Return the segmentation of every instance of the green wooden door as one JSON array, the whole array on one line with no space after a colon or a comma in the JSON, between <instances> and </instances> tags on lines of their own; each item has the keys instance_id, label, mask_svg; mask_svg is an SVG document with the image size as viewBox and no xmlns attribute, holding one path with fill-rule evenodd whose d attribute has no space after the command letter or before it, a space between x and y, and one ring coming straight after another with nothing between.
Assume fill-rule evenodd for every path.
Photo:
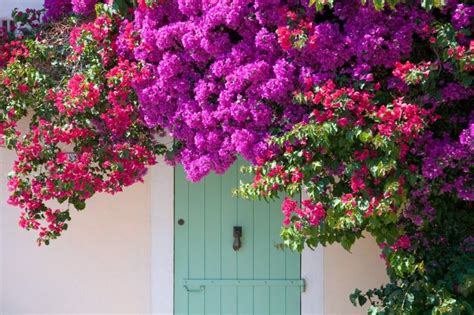
<instances>
[{"instance_id":1,"label":"green wooden door","mask_svg":"<svg viewBox=\"0 0 474 315\"><path fill-rule=\"evenodd\" d=\"M224 176L211 175L197 184L187 182L182 168L176 168L175 175L175 267L174 306L176 315L187 314L205 315L222 314L252 314L256 315L275 314L299 315L302 285L300 278L300 255L286 250L277 249L274 245L281 243L280 232L282 217L279 201L271 204L263 202L252 202L233 197L231 191L237 187L242 175L238 171L239 165L234 165ZM242 226L242 247L236 252L233 248L233 226Z\"/></svg>"}]
</instances>

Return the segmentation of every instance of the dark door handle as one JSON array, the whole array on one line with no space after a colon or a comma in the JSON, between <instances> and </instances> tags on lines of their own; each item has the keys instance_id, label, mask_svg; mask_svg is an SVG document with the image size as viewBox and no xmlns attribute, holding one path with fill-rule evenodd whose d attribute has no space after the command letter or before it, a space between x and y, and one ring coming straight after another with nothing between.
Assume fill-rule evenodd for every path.
<instances>
[{"instance_id":1,"label":"dark door handle","mask_svg":"<svg viewBox=\"0 0 474 315\"><path fill-rule=\"evenodd\" d=\"M233 234L234 238L233 247L234 251L238 251L241 247L242 245L241 241L242 233L242 227L240 226L234 226L233 229Z\"/></svg>"}]
</instances>

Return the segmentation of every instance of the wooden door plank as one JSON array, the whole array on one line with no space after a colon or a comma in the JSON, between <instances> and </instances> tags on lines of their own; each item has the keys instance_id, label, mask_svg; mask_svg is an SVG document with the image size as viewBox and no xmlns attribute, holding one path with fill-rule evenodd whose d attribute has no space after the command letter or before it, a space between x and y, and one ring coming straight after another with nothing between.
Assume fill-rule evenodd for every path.
<instances>
[{"instance_id":1,"label":"wooden door plank","mask_svg":"<svg viewBox=\"0 0 474 315\"><path fill-rule=\"evenodd\" d=\"M205 197L205 202L206 206L205 211L205 279L221 279L221 225L222 215L221 211L222 207L222 177L211 173L206 180ZM221 314L220 302L221 298L221 291L220 287L214 286L210 286L205 288L205 315L214 315Z\"/></svg>"},{"instance_id":2,"label":"wooden door plank","mask_svg":"<svg viewBox=\"0 0 474 315\"><path fill-rule=\"evenodd\" d=\"M271 248L269 247L270 241L270 205L264 201L256 201L254 207L254 220L255 224L254 229L254 275L254 279L270 279L270 252ZM256 287L254 290L254 314L270 315L270 287Z\"/></svg>"},{"instance_id":3,"label":"wooden door plank","mask_svg":"<svg viewBox=\"0 0 474 315\"><path fill-rule=\"evenodd\" d=\"M280 202L276 201L271 203L270 208L270 267L270 279L285 279L286 275L286 254L284 250L278 249L277 250L276 245L282 242L280 234L281 230L281 224L283 217L283 215L279 207ZM270 290L270 314L286 314L286 287L272 287Z\"/></svg>"},{"instance_id":4,"label":"wooden door plank","mask_svg":"<svg viewBox=\"0 0 474 315\"><path fill-rule=\"evenodd\" d=\"M234 164L226 173L222 178L222 203L221 238L221 279L237 279L237 253L232 249L233 239L233 227L237 221L237 198L232 195L232 191L237 188L238 180L237 165ZM232 315L237 314L237 287L221 287L221 314Z\"/></svg>"},{"instance_id":5,"label":"wooden door plank","mask_svg":"<svg viewBox=\"0 0 474 315\"><path fill-rule=\"evenodd\" d=\"M205 186L207 179L204 179L201 183L195 184L190 184L189 197L189 235L188 239L189 247L189 259L188 266L190 279L199 279L205 277L205 258L204 256L206 243L205 242L205 232L206 228L205 223ZM189 309L188 314L202 315L205 314L205 307L204 302L205 290L202 292L193 292L189 293Z\"/></svg>"},{"instance_id":6,"label":"wooden door plank","mask_svg":"<svg viewBox=\"0 0 474 315\"><path fill-rule=\"evenodd\" d=\"M238 275L238 279L254 279L253 260L254 262L254 220L254 202L238 198L237 207L238 205L238 225L243 227L242 248L237 253ZM249 315L253 314L254 294L254 286L244 287L238 287L238 315ZM239 170L239 182L242 181L247 182L252 178L247 174L242 174ZM236 163L240 171L242 164L242 160L240 160Z\"/></svg>"}]
</instances>

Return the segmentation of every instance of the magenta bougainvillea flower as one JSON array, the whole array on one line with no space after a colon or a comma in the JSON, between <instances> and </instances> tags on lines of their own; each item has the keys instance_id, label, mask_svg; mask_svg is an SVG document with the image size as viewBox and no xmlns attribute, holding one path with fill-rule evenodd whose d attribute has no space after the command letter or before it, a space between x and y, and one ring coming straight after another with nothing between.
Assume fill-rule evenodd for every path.
<instances>
[{"instance_id":1,"label":"magenta bougainvillea flower","mask_svg":"<svg viewBox=\"0 0 474 315\"><path fill-rule=\"evenodd\" d=\"M72 7L71 0L45 0L44 3L44 7L46 11L44 18L47 21L54 21L66 16L72 11Z\"/></svg>"},{"instance_id":2,"label":"magenta bougainvillea flower","mask_svg":"<svg viewBox=\"0 0 474 315\"><path fill-rule=\"evenodd\" d=\"M97 0L71 0L72 8L73 12L78 14L87 15L91 14L94 11L94 7L97 2Z\"/></svg>"},{"instance_id":3,"label":"magenta bougainvillea flower","mask_svg":"<svg viewBox=\"0 0 474 315\"><path fill-rule=\"evenodd\" d=\"M135 86L145 119L149 126L159 125L170 130L174 137L185 145L175 159L183 164L191 180L198 180L211 171L222 173L232 164L238 153L252 162L266 150L270 127L287 128L305 116L305 110L293 103L293 92L308 84L315 84L334 77L339 73L346 73L350 78L373 81L375 68L392 69L396 61L410 55L414 35L425 39L429 34L430 15L420 8L402 7L392 12L376 11L372 6L360 6L357 1L344 1L335 5L333 18L320 23L310 22L320 14L311 9L306 12L297 10L297 2L263 1L189 1L166 1L161 5L152 8L136 9L134 28L141 40L137 47L123 47L123 53L132 54L145 65L149 77Z\"/></svg>"}]
</instances>

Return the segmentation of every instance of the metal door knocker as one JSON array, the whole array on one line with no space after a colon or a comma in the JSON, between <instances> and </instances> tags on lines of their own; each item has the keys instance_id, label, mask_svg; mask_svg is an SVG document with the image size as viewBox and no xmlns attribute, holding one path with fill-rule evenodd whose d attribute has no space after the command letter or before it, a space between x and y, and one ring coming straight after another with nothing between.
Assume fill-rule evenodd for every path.
<instances>
[{"instance_id":1,"label":"metal door knocker","mask_svg":"<svg viewBox=\"0 0 474 315\"><path fill-rule=\"evenodd\" d=\"M234 251L238 251L241 247L242 245L241 241L242 233L242 227L240 226L234 226L233 228L233 232L234 240L233 247Z\"/></svg>"}]
</instances>

